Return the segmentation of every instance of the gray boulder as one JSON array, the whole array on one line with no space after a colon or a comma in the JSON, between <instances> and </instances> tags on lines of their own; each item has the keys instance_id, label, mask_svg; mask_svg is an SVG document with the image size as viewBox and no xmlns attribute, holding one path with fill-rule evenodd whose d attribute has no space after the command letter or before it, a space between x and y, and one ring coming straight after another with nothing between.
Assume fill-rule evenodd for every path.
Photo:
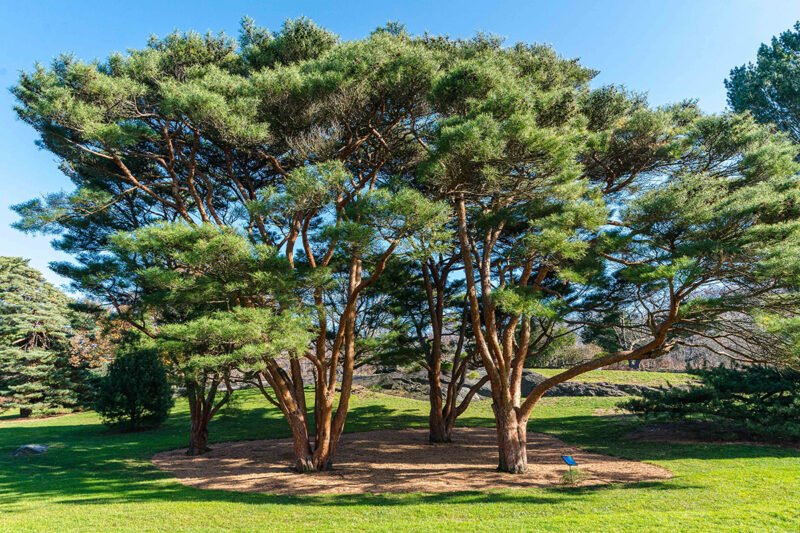
<instances>
[{"instance_id":1,"label":"gray boulder","mask_svg":"<svg viewBox=\"0 0 800 533\"><path fill-rule=\"evenodd\" d=\"M45 453L49 447L49 445L35 444L28 444L20 447L11 454L13 456L22 456L37 455Z\"/></svg>"},{"instance_id":2,"label":"gray boulder","mask_svg":"<svg viewBox=\"0 0 800 533\"><path fill-rule=\"evenodd\" d=\"M554 386L546 392L544 396L596 396L617 397L633 395L640 395L646 391L656 391L659 387L629 384L620 384L605 382L598 382L590 383L567 381ZM531 393L534 388L546 379L546 377L533 371L525 370L523 374L521 390L521 394L524 398Z\"/></svg>"},{"instance_id":3,"label":"gray boulder","mask_svg":"<svg viewBox=\"0 0 800 533\"><path fill-rule=\"evenodd\" d=\"M406 373L399 371L392 372L353 376L354 383L365 387L384 390L424 400L429 394L429 387L427 375L425 371ZM588 383L568 381L554 386L546 392L544 396L594 396L617 397L633 395L640 395L646 391L658 390L658 388L649 386L603 382ZM537 385L545 381L546 377L530 370L523 370L521 389L521 397L527 397ZM491 398L491 389L490 384L486 383L476 393L472 400L479 400ZM458 402L462 401L466 395L470 387L476 384L480 378L465 380L465 385L459 393ZM449 376L444 373L441 377L444 397L449 381ZM486 375L484 370L477 370L480 376Z\"/></svg>"},{"instance_id":4,"label":"gray boulder","mask_svg":"<svg viewBox=\"0 0 800 533\"><path fill-rule=\"evenodd\" d=\"M354 384L375 389L381 389L388 392L392 392L420 399L428 398L430 391L427 372L423 370L409 373L397 371L367 375L354 375L353 380ZM479 379L467 379L457 398L459 402L464 399L470 387L477 383ZM491 390L488 383L481 387L473 398L475 400L491 397ZM441 378L443 399L445 397L450 380L448 375L442 374Z\"/></svg>"}]
</instances>

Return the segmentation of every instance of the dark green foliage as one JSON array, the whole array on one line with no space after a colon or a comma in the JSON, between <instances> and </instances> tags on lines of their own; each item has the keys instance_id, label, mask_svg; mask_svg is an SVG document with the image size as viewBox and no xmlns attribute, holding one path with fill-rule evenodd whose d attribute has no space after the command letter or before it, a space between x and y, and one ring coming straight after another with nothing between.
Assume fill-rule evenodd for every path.
<instances>
[{"instance_id":1,"label":"dark green foliage","mask_svg":"<svg viewBox=\"0 0 800 533\"><path fill-rule=\"evenodd\" d=\"M72 332L70 321L73 314L64 295L45 280L39 272L29 266L25 259L11 257L0 257L0 398L0 406L4 408L19 408L22 415L27 416L36 411L79 407L86 377L85 369L70 362L69 344L68 339Z\"/></svg>"},{"instance_id":2,"label":"dark green foliage","mask_svg":"<svg viewBox=\"0 0 800 533\"><path fill-rule=\"evenodd\" d=\"M665 418L681 420L701 418L717 423L721 428L728 429L766 440L800 440L800 371L763 366L750 366L734 369L722 367L688 370L700 379L700 383L687 390L666 388L620 404L624 408L651 418Z\"/></svg>"},{"instance_id":3,"label":"dark green foliage","mask_svg":"<svg viewBox=\"0 0 800 533\"><path fill-rule=\"evenodd\" d=\"M725 82L730 106L737 112L750 111L759 122L773 124L790 135L795 142L800 142L800 22L796 22L793 28L772 39L771 44L762 44L758 51L756 62L734 68Z\"/></svg>"},{"instance_id":4,"label":"dark green foliage","mask_svg":"<svg viewBox=\"0 0 800 533\"><path fill-rule=\"evenodd\" d=\"M174 402L164 366L157 351L153 349L139 348L123 352L109 365L107 375L98 380L96 394L95 409L102 417L105 424L126 430L133 430L148 427L157 427L166 419Z\"/></svg>"},{"instance_id":5,"label":"dark green foliage","mask_svg":"<svg viewBox=\"0 0 800 533\"><path fill-rule=\"evenodd\" d=\"M0 366L2 373L0 384L0 395L8 401L0 401L3 408L19 408L21 415L26 416L35 411L49 412L53 410L79 408L85 399L78 393L82 388L86 374L79 369L72 367L65 355L51 350L38 349L24 350L13 347L0 347Z\"/></svg>"}]
</instances>

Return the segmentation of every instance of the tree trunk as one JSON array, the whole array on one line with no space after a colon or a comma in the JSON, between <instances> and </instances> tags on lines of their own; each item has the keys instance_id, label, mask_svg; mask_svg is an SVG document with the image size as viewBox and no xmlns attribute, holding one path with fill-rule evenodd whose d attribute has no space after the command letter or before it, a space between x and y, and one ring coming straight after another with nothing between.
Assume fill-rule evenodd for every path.
<instances>
[{"instance_id":1,"label":"tree trunk","mask_svg":"<svg viewBox=\"0 0 800 533\"><path fill-rule=\"evenodd\" d=\"M192 420L191 423L189 448L186 455L193 456L201 455L205 453L211 449L207 447L209 431L208 433L208 423L203 424L203 420Z\"/></svg>"},{"instance_id":2,"label":"tree trunk","mask_svg":"<svg viewBox=\"0 0 800 533\"><path fill-rule=\"evenodd\" d=\"M324 403L317 409L319 420L315 418L316 428L315 448L312 455L311 470L305 470L305 472L330 470L332 467L331 432L332 416L332 404L326 397ZM302 460L301 456L297 456L298 461Z\"/></svg>"},{"instance_id":3,"label":"tree trunk","mask_svg":"<svg viewBox=\"0 0 800 533\"><path fill-rule=\"evenodd\" d=\"M208 426L211 420L221 407L229 401L231 394L230 383L228 377L223 378L226 386L226 392L223 398L215 406L215 400L220 382L218 375L213 375L207 396L206 394L205 378L201 383L189 381L185 383L190 410L190 440L187 455L192 456L202 455L211 449L207 446L209 434Z\"/></svg>"},{"instance_id":4,"label":"tree trunk","mask_svg":"<svg viewBox=\"0 0 800 533\"><path fill-rule=\"evenodd\" d=\"M330 444L325 469L331 468L333 458L343 431L349 407L349 403L352 391L355 357L355 312L352 310L344 325L344 359L342 365L342 379L339 396L339 403L331 423L331 431ZM360 254L356 254L351 264L349 286L349 291L353 293L356 287L360 285L362 280L362 265Z\"/></svg>"},{"instance_id":5,"label":"tree trunk","mask_svg":"<svg viewBox=\"0 0 800 533\"><path fill-rule=\"evenodd\" d=\"M451 442L451 432L447 430L447 424L443 412L442 397L440 351L434 347L428 371L429 387L429 401L430 405L429 418L429 443L447 443Z\"/></svg>"},{"instance_id":6,"label":"tree trunk","mask_svg":"<svg viewBox=\"0 0 800 533\"><path fill-rule=\"evenodd\" d=\"M32 414L32 409L30 408L20 408L20 418L27 418L31 416Z\"/></svg>"},{"instance_id":7,"label":"tree trunk","mask_svg":"<svg viewBox=\"0 0 800 533\"><path fill-rule=\"evenodd\" d=\"M441 410L431 409L429 417L429 443L448 443L452 442L452 426L448 424L444 417L442 415Z\"/></svg>"},{"instance_id":8,"label":"tree trunk","mask_svg":"<svg viewBox=\"0 0 800 533\"><path fill-rule=\"evenodd\" d=\"M495 414L499 456L498 471L516 474L523 474L528 472L526 441L527 437L527 420L519 420L514 410L503 413L499 413L495 407Z\"/></svg>"},{"instance_id":9,"label":"tree trunk","mask_svg":"<svg viewBox=\"0 0 800 533\"><path fill-rule=\"evenodd\" d=\"M295 458L295 470L299 473L309 473L316 472L321 470L315 462L308 439L301 435L293 434L293 446Z\"/></svg>"}]
</instances>

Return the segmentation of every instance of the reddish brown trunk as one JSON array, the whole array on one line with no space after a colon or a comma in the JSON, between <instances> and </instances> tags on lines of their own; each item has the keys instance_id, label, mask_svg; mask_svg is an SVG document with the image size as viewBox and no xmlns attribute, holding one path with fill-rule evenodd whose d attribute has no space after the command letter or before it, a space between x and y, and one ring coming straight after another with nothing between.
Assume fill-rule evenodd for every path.
<instances>
[{"instance_id":1,"label":"reddish brown trunk","mask_svg":"<svg viewBox=\"0 0 800 533\"><path fill-rule=\"evenodd\" d=\"M514 410L501 414L495 407L495 414L499 456L498 471L516 474L528 473L527 451L526 447L527 433L527 420L519 420Z\"/></svg>"},{"instance_id":2,"label":"reddish brown trunk","mask_svg":"<svg viewBox=\"0 0 800 533\"><path fill-rule=\"evenodd\" d=\"M429 443L448 443L452 442L452 427L441 414L442 413L432 410L429 419Z\"/></svg>"},{"instance_id":3,"label":"reddish brown trunk","mask_svg":"<svg viewBox=\"0 0 800 533\"><path fill-rule=\"evenodd\" d=\"M199 383L190 381L186 383L187 397L189 401L190 413L190 440L187 455L191 456L202 455L211 449L207 446L209 434L208 426L211 420L221 407L229 400L231 393L229 380L224 377L226 391L222 399L214 405L217 394L217 389L220 384L219 376L215 376L211 379L210 388L206 394L205 381Z\"/></svg>"},{"instance_id":4,"label":"reddish brown trunk","mask_svg":"<svg viewBox=\"0 0 800 533\"><path fill-rule=\"evenodd\" d=\"M295 459L295 468L298 473L309 473L316 472L320 470L315 462L308 439L303 435L299 435L295 433L293 436L293 444Z\"/></svg>"},{"instance_id":5,"label":"reddish brown trunk","mask_svg":"<svg viewBox=\"0 0 800 533\"><path fill-rule=\"evenodd\" d=\"M209 433L208 430L208 424L203 422L203 420L191 420L190 439L189 447L187 451L187 455L192 456L201 455L211 449L207 446Z\"/></svg>"},{"instance_id":6,"label":"reddish brown trunk","mask_svg":"<svg viewBox=\"0 0 800 533\"><path fill-rule=\"evenodd\" d=\"M318 422L315 420L317 429L315 442L316 446L312 456L312 464L315 471L320 471L332 469L332 461L330 445L331 437L331 425L332 405L326 400L324 404L319 407L318 412L321 417Z\"/></svg>"},{"instance_id":7,"label":"reddish brown trunk","mask_svg":"<svg viewBox=\"0 0 800 533\"><path fill-rule=\"evenodd\" d=\"M349 408L349 404L352 388L355 354L355 312L352 312L345 324L343 372L338 406L334 417L332 421L331 440L328 459L328 466L331 463L343 430ZM352 293L362 280L362 265L360 256L356 255L351 265L350 278L350 290Z\"/></svg>"},{"instance_id":8,"label":"reddish brown trunk","mask_svg":"<svg viewBox=\"0 0 800 533\"><path fill-rule=\"evenodd\" d=\"M307 415L299 363L291 362L291 376L273 359L265 359L267 369L261 374L270 386L275 397L263 386L259 376L256 384L267 399L281 410L292 429L296 471L301 472L317 472L331 469L337 445L344 428L352 387L355 351L355 313L359 292L370 285L382 271L389 256L396 247L393 243L389 248L371 277L362 282L361 273L361 260L357 252L351 257L348 301L339 323L339 329L330 352L331 356L326 359L326 344L327 322L323 309L319 316L320 329L314 356L309 358L314 362L315 399L314 406L314 438L310 438L309 419ZM333 409L336 396L337 370L339 366L339 355L343 350L344 356L341 364L343 372L337 408ZM315 302L322 303L321 291L315 294Z\"/></svg>"},{"instance_id":9,"label":"reddish brown trunk","mask_svg":"<svg viewBox=\"0 0 800 533\"><path fill-rule=\"evenodd\" d=\"M447 422L443 413L442 396L442 391L440 375L440 360L431 361L429 372L429 399L430 403L429 422L429 443L446 443L451 442L451 429L449 432ZM439 353L434 353L435 357Z\"/></svg>"}]
</instances>

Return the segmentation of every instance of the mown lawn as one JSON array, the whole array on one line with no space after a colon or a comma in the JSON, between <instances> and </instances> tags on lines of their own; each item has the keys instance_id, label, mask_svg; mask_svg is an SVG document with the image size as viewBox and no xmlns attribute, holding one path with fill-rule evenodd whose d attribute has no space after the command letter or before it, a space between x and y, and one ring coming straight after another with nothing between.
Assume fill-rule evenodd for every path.
<instances>
[{"instance_id":1,"label":"mown lawn","mask_svg":"<svg viewBox=\"0 0 800 533\"><path fill-rule=\"evenodd\" d=\"M572 381L583 382L610 382L614 383L658 386L670 384L677 385L689 383L697 381L696 377L686 373L680 372L660 372L638 371L614 370L594 370L575 377ZM563 371L563 369L539 368L530 369L547 377L555 375Z\"/></svg>"},{"instance_id":2,"label":"mown lawn","mask_svg":"<svg viewBox=\"0 0 800 533\"><path fill-rule=\"evenodd\" d=\"M800 520L800 451L773 447L730 445L674 445L627 442L620 437L637 422L591 416L595 409L612 407L615 398L548 398L536 411L530 429L551 433L569 442L597 451L657 463L675 472L675 478L665 482L578 489L574 488L509 490L481 493L295 497L199 490L182 486L150 464L152 453L185 445L187 416L185 407L180 402L165 426L157 430L132 434L109 434L92 413L29 422L7 421L0 423L0 531L242 531L557 531L797 531ZM426 404L415 400L374 394L354 400L347 427L349 431L426 425ZM239 413L226 413L212 424L212 441L288 436L285 427L277 413L250 391L244 393ZM491 425L488 402L479 402L465 414L461 425ZM13 458L9 454L18 445L33 442L53 445L44 456Z\"/></svg>"}]
</instances>

